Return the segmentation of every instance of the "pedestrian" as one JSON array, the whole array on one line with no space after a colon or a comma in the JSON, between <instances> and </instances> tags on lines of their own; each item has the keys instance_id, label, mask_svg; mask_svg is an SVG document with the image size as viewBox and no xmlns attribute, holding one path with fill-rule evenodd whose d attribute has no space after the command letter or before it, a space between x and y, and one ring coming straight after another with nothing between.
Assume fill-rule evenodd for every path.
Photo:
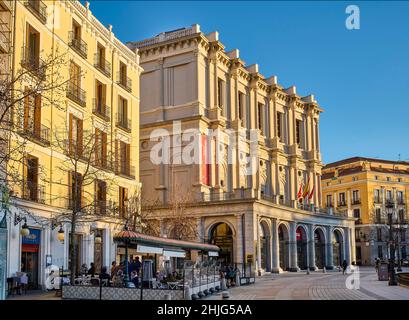
<instances>
[{"instance_id":1,"label":"pedestrian","mask_svg":"<svg viewBox=\"0 0 409 320\"><path fill-rule=\"evenodd\" d=\"M81 265L80 271L80 275L83 276L87 275L88 271L87 264L85 264L85 263Z\"/></svg>"},{"instance_id":2,"label":"pedestrian","mask_svg":"<svg viewBox=\"0 0 409 320\"><path fill-rule=\"evenodd\" d=\"M346 271L348 265L346 260L344 260L342 264L343 274L344 275Z\"/></svg>"},{"instance_id":3,"label":"pedestrian","mask_svg":"<svg viewBox=\"0 0 409 320\"><path fill-rule=\"evenodd\" d=\"M135 270L137 273L139 277L139 275L141 267L141 263L139 259L139 256L137 256L134 263L135 267Z\"/></svg>"},{"instance_id":4,"label":"pedestrian","mask_svg":"<svg viewBox=\"0 0 409 320\"><path fill-rule=\"evenodd\" d=\"M95 268L94 263L90 263L90 267L88 271L88 275L91 275L93 277L95 274Z\"/></svg>"},{"instance_id":5,"label":"pedestrian","mask_svg":"<svg viewBox=\"0 0 409 320\"><path fill-rule=\"evenodd\" d=\"M380 260L379 258L376 258L375 266L376 272L377 274L379 272L379 268Z\"/></svg>"},{"instance_id":6,"label":"pedestrian","mask_svg":"<svg viewBox=\"0 0 409 320\"><path fill-rule=\"evenodd\" d=\"M116 266L116 261L113 261L111 265L111 272L110 270L111 276L111 280L115 274L116 268L117 264Z\"/></svg>"}]
</instances>

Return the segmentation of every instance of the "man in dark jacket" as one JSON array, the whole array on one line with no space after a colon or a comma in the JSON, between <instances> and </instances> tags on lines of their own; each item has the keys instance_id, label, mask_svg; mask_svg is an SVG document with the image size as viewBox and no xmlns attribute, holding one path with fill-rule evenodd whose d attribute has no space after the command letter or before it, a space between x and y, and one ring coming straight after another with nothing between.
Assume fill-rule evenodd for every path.
<instances>
[{"instance_id":1,"label":"man in dark jacket","mask_svg":"<svg viewBox=\"0 0 409 320\"><path fill-rule=\"evenodd\" d=\"M346 270L348 265L346 260L344 260L342 264L343 274L345 274Z\"/></svg>"}]
</instances>

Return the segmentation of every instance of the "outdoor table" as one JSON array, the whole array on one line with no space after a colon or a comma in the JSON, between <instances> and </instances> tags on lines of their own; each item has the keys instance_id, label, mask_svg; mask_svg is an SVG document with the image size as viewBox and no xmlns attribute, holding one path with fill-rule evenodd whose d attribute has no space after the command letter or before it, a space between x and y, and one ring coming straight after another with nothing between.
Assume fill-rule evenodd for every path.
<instances>
[{"instance_id":1,"label":"outdoor table","mask_svg":"<svg viewBox=\"0 0 409 320\"><path fill-rule=\"evenodd\" d=\"M177 289L177 288L179 284L179 282L167 282L169 289Z\"/></svg>"}]
</instances>

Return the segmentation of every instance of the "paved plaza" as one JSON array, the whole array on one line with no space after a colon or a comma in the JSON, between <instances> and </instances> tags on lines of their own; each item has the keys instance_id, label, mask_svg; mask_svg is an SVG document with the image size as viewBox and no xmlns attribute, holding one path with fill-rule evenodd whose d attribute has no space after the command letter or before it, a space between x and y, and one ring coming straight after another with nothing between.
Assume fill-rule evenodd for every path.
<instances>
[{"instance_id":1,"label":"paved plaza","mask_svg":"<svg viewBox=\"0 0 409 320\"><path fill-rule=\"evenodd\" d=\"M229 289L230 300L409 300L409 288L398 286L388 286L388 281L378 281L374 267L361 267L359 270L359 289L348 289L346 284L348 277L353 277L350 275L343 275L342 272L328 271L326 274L321 271L311 272L308 276L305 272L274 274L266 274L261 277L256 278L256 283L252 285L236 287ZM218 300L223 299L220 294L205 298L208 300ZM409 271L406 267L405 273Z\"/></svg>"}]
</instances>

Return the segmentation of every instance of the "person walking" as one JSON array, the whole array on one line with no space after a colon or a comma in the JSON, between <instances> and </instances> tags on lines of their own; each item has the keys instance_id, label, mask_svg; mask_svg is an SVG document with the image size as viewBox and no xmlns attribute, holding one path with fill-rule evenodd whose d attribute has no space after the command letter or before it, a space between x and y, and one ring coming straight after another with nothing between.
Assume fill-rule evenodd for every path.
<instances>
[{"instance_id":1,"label":"person walking","mask_svg":"<svg viewBox=\"0 0 409 320\"><path fill-rule=\"evenodd\" d=\"M378 258L376 258L375 267L377 275L379 272L380 259Z\"/></svg>"},{"instance_id":2,"label":"person walking","mask_svg":"<svg viewBox=\"0 0 409 320\"><path fill-rule=\"evenodd\" d=\"M346 260L344 260L342 264L343 276L345 273L348 265Z\"/></svg>"}]
</instances>

